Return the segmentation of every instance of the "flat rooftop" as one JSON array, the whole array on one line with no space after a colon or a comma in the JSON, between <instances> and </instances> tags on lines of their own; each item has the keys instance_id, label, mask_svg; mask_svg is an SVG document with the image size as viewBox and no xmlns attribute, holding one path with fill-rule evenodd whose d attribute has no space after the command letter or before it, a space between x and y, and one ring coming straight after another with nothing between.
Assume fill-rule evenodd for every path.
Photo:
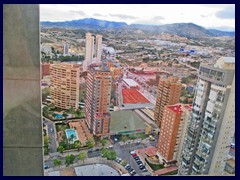
<instances>
[{"instance_id":1,"label":"flat rooftop","mask_svg":"<svg viewBox=\"0 0 240 180\"><path fill-rule=\"evenodd\" d=\"M123 81L129 85L131 87L135 87L139 85L135 82L135 81L131 79L123 78Z\"/></svg>"},{"instance_id":2,"label":"flat rooftop","mask_svg":"<svg viewBox=\"0 0 240 180\"><path fill-rule=\"evenodd\" d=\"M114 111L110 112L111 114L110 129L110 133L114 133L124 131L131 131L140 129L144 129L146 128L146 124L145 123L134 111L130 110L125 110L121 111Z\"/></svg>"},{"instance_id":3,"label":"flat rooftop","mask_svg":"<svg viewBox=\"0 0 240 180\"><path fill-rule=\"evenodd\" d=\"M146 103L150 103L141 93L134 89L122 89L123 103L124 104L131 104Z\"/></svg>"}]
</instances>

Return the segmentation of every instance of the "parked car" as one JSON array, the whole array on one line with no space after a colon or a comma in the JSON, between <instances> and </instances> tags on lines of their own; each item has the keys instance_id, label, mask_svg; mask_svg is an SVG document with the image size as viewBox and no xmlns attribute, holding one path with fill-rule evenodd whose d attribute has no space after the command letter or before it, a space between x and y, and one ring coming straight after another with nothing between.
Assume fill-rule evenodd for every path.
<instances>
[{"instance_id":1,"label":"parked car","mask_svg":"<svg viewBox=\"0 0 240 180\"><path fill-rule=\"evenodd\" d=\"M127 171L130 172L131 172L135 169L132 168Z\"/></svg>"},{"instance_id":2,"label":"parked car","mask_svg":"<svg viewBox=\"0 0 240 180\"><path fill-rule=\"evenodd\" d=\"M155 141L155 138L151 135L149 135L149 137L151 141Z\"/></svg>"},{"instance_id":3,"label":"parked car","mask_svg":"<svg viewBox=\"0 0 240 180\"><path fill-rule=\"evenodd\" d=\"M141 170L143 171L141 172L148 172L146 168L145 168Z\"/></svg>"},{"instance_id":4,"label":"parked car","mask_svg":"<svg viewBox=\"0 0 240 180\"><path fill-rule=\"evenodd\" d=\"M142 161L138 160L140 161L136 161L136 162L138 165L143 164Z\"/></svg>"},{"instance_id":5,"label":"parked car","mask_svg":"<svg viewBox=\"0 0 240 180\"><path fill-rule=\"evenodd\" d=\"M132 176L136 174L135 170L133 171L130 172L130 173Z\"/></svg>"},{"instance_id":6,"label":"parked car","mask_svg":"<svg viewBox=\"0 0 240 180\"><path fill-rule=\"evenodd\" d=\"M53 133L53 128L52 129L51 127L50 132Z\"/></svg>"},{"instance_id":7,"label":"parked car","mask_svg":"<svg viewBox=\"0 0 240 180\"><path fill-rule=\"evenodd\" d=\"M143 170L145 167L144 165L141 165L140 164L139 169Z\"/></svg>"},{"instance_id":8,"label":"parked car","mask_svg":"<svg viewBox=\"0 0 240 180\"><path fill-rule=\"evenodd\" d=\"M117 157L116 162L120 163L122 160L121 158L118 158Z\"/></svg>"},{"instance_id":9,"label":"parked car","mask_svg":"<svg viewBox=\"0 0 240 180\"><path fill-rule=\"evenodd\" d=\"M49 167L49 165L45 164L44 165L44 169L48 169Z\"/></svg>"},{"instance_id":10,"label":"parked car","mask_svg":"<svg viewBox=\"0 0 240 180\"><path fill-rule=\"evenodd\" d=\"M132 156L132 154L136 154L136 153L133 149L133 151L129 151Z\"/></svg>"},{"instance_id":11,"label":"parked car","mask_svg":"<svg viewBox=\"0 0 240 180\"><path fill-rule=\"evenodd\" d=\"M137 156L133 157L135 160L139 160L141 159Z\"/></svg>"},{"instance_id":12,"label":"parked car","mask_svg":"<svg viewBox=\"0 0 240 180\"><path fill-rule=\"evenodd\" d=\"M134 157L136 157L138 155L135 153L131 155Z\"/></svg>"}]
</instances>

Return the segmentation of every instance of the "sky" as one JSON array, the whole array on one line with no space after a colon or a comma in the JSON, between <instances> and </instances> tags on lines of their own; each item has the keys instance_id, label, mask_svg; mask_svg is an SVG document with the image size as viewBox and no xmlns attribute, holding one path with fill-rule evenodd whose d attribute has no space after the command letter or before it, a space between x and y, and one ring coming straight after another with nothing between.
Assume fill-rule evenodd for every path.
<instances>
[{"instance_id":1,"label":"sky","mask_svg":"<svg viewBox=\"0 0 240 180\"><path fill-rule=\"evenodd\" d=\"M198 25L202 26L206 28L210 28L227 31L235 31L235 4L40 4L40 21L50 21L54 22L75 20L79 19L88 18L92 18L111 21L121 22L125 22L128 24L139 24L158 25L176 23L194 23Z\"/></svg>"}]
</instances>

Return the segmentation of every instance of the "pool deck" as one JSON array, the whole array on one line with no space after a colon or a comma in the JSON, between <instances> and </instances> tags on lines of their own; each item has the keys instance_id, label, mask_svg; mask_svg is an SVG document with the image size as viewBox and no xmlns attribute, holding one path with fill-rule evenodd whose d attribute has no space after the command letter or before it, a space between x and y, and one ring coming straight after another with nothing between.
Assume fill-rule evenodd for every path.
<instances>
[{"instance_id":1,"label":"pool deck","mask_svg":"<svg viewBox=\"0 0 240 180\"><path fill-rule=\"evenodd\" d=\"M88 140L93 140L93 137L88 128L84 120L83 120L79 122L69 122L69 125L71 129L75 128L75 130L76 130L79 141L81 141L82 145L85 145L87 140L90 139Z\"/></svg>"}]
</instances>

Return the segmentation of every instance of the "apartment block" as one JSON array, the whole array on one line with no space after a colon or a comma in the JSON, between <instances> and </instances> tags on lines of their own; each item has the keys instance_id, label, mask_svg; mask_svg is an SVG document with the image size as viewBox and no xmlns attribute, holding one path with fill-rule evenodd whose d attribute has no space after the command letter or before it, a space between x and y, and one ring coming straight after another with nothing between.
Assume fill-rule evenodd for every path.
<instances>
[{"instance_id":1,"label":"apartment block","mask_svg":"<svg viewBox=\"0 0 240 180\"><path fill-rule=\"evenodd\" d=\"M235 131L235 57L223 57L216 61L216 65L206 65L202 64L199 69L198 80L193 104L193 108L191 113L186 136L183 147L179 169L179 175L193 174L194 175L198 174L221 175L223 174L233 136Z\"/></svg>"},{"instance_id":2,"label":"apartment block","mask_svg":"<svg viewBox=\"0 0 240 180\"><path fill-rule=\"evenodd\" d=\"M59 63L60 64L55 64L51 65L50 72L50 83L51 81L50 91L52 102L55 106L60 108L63 109L70 109L71 107L75 109L76 110L78 109L79 93L79 83L80 69L79 65L75 64Z\"/></svg>"},{"instance_id":3,"label":"apartment block","mask_svg":"<svg viewBox=\"0 0 240 180\"><path fill-rule=\"evenodd\" d=\"M159 81L158 89L158 93L156 103L154 115L155 120L157 124L161 127L161 123L163 115L164 108L166 105L170 105L178 103L180 98L181 92L182 84L178 82L178 78L176 77L168 77L167 79L163 79Z\"/></svg>"},{"instance_id":4,"label":"apartment block","mask_svg":"<svg viewBox=\"0 0 240 180\"><path fill-rule=\"evenodd\" d=\"M91 65L88 70L87 73L87 90L86 94L85 107L86 121L89 128L92 133L99 136L103 136L109 133L110 119L109 107L111 94L111 88L112 78L108 67L107 66L102 64L101 66L95 66Z\"/></svg>"},{"instance_id":5,"label":"apartment block","mask_svg":"<svg viewBox=\"0 0 240 180\"><path fill-rule=\"evenodd\" d=\"M164 109L163 113L162 124L160 129L160 133L158 143L158 147L157 145L158 150L157 154L161 163L163 163L167 165L172 164L172 163L176 165L179 160L182 148L183 140L185 136L188 122L190 113L192 108L192 106L188 104L182 104L178 103L180 104L169 105L165 106Z\"/></svg>"},{"instance_id":6,"label":"apartment block","mask_svg":"<svg viewBox=\"0 0 240 180\"><path fill-rule=\"evenodd\" d=\"M88 66L89 66L93 63L99 63L101 61L102 49L102 35L97 34L95 39L94 37L90 32L86 33L86 46L85 44L86 50L85 55L85 59L83 63L83 71L87 71ZM95 41L96 39L96 43Z\"/></svg>"}]
</instances>

